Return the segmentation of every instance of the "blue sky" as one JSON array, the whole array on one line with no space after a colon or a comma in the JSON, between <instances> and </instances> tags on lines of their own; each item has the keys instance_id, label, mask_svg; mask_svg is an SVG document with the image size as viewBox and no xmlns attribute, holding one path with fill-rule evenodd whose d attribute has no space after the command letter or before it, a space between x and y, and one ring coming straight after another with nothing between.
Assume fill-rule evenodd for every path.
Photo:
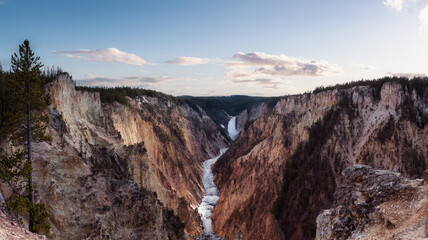
<instances>
[{"instance_id":1,"label":"blue sky","mask_svg":"<svg viewBox=\"0 0 428 240\"><path fill-rule=\"evenodd\" d=\"M80 85L120 86L125 85L148 88L176 95L221 95L240 94L274 96L305 92L318 86L381 77L387 75L426 75L428 69L428 0L207 0L163 0L143 1L53 0L0 0L0 62L6 70L10 65L10 57L25 39L29 39L33 49L46 66L58 66L69 72Z\"/></svg>"}]
</instances>

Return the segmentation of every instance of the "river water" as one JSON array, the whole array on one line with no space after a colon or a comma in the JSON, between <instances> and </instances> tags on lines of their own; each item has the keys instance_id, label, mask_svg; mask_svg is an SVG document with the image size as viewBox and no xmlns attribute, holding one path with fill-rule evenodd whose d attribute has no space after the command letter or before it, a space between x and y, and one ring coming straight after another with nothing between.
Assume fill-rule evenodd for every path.
<instances>
[{"instance_id":1,"label":"river water","mask_svg":"<svg viewBox=\"0 0 428 240\"><path fill-rule=\"evenodd\" d=\"M219 200L220 194L219 190L213 181L214 176L212 172L211 167L227 149L222 149L219 155L214 158L205 161L203 164L204 171L203 184L206 191L205 195L202 200L202 201L198 208L198 211L201 216L204 232L205 237L211 236L209 237L215 237L214 231L214 227L212 219L212 210ZM212 239L210 238L204 238L207 239ZM203 237L199 239L204 239Z\"/></svg>"},{"instance_id":2,"label":"river water","mask_svg":"<svg viewBox=\"0 0 428 240\"><path fill-rule=\"evenodd\" d=\"M213 158L204 161L203 166L204 169L203 184L206 191L201 203L198 208L198 211L201 216L203 226L204 234L197 239L200 240L211 240L224 239L214 234L214 225L212 219L212 211L214 207L217 203L221 194L219 190L213 181L214 176L211 169L212 165L216 162L227 149L225 149L221 149L219 155ZM228 133L231 139L235 140L239 134L239 132L236 128L236 117L232 117L228 123Z\"/></svg>"}]
</instances>

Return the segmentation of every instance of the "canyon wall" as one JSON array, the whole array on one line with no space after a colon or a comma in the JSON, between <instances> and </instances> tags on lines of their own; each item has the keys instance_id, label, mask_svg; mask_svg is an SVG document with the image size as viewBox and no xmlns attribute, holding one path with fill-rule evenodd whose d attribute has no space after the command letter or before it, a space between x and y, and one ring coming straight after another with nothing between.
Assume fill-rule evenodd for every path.
<instances>
[{"instance_id":1,"label":"canyon wall","mask_svg":"<svg viewBox=\"0 0 428 240\"><path fill-rule=\"evenodd\" d=\"M197 109L162 96L139 96L133 99L128 98L129 104L109 103L102 103L98 92L77 91L71 77L64 73L58 80L46 85L46 91L50 97L50 104L46 111L50 119L47 131L53 138L52 142L34 143L34 178L39 187L36 193L36 199L45 202L51 215L52 232L56 239L191 239L203 233L197 207L204 193L202 178L203 173L202 162L218 154L219 150L228 146L229 141L202 109Z\"/></svg>"},{"instance_id":2,"label":"canyon wall","mask_svg":"<svg viewBox=\"0 0 428 240\"><path fill-rule=\"evenodd\" d=\"M315 237L316 225L315 220L320 211L332 206L334 190L344 182L341 172L346 168L355 164L366 164L381 169L389 169L400 172L409 177L419 177L426 168L428 152L428 89L419 89L408 83L388 82L378 85L353 87L286 97L276 104L274 111L264 114L241 132L240 136L214 166L215 181L222 193L218 204L214 209L213 217L216 233L228 239L311 239Z\"/></svg>"}]
</instances>

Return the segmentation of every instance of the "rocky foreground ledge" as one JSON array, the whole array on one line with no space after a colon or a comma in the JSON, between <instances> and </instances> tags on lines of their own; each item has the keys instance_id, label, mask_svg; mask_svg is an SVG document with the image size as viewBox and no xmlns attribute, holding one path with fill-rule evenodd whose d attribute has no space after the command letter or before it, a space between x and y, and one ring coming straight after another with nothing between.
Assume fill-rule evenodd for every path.
<instances>
[{"instance_id":1,"label":"rocky foreground ledge","mask_svg":"<svg viewBox=\"0 0 428 240\"><path fill-rule=\"evenodd\" d=\"M46 240L48 239L44 236L33 233L23 228L19 227L17 222L11 221L0 209L0 239L5 240Z\"/></svg>"},{"instance_id":2,"label":"rocky foreground ledge","mask_svg":"<svg viewBox=\"0 0 428 240\"><path fill-rule=\"evenodd\" d=\"M427 182L421 179L411 180L404 177L397 173L391 171L377 170L365 165L356 165L353 167L345 169L342 173L345 179L346 183L335 191L335 207L324 211L317 217L317 228L316 239L424 239L428 239L428 189Z\"/></svg>"}]
</instances>

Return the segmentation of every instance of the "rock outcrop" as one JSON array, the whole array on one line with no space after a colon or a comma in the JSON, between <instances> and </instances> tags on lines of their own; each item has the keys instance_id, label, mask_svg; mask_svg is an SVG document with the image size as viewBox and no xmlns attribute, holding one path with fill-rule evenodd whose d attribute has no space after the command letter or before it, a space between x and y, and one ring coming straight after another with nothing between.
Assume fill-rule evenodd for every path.
<instances>
[{"instance_id":1,"label":"rock outcrop","mask_svg":"<svg viewBox=\"0 0 428 240\"><path fill-rule=\"evenodd\" d=\"M236 128L240 131L245 128L245 126L249 123L254 121L264 114L268 113L271 109L269 109L268 104L264 102L261 103L256 105L248 109L246 109L240 113L237 117L236 124Z\"/></svg>"},{"instance_id":2,"label":"rock outcrop","mask_svg":"<svg viewBox=\"0 0 428 240\"><path fill-rule=\"evenodd\" d=\"M428 239L428 185L423 179L410 180L395 172L383 170L377 170L365 165L356 165L356 166L343 170L344 184L335 191L335 203L333 208L324 211L317 217L317 228L316 239L320 240L341 239L415 239Z\"/></svg>"},{"instance_id":3,"label":"rock outcrop","mask_svg":"<svg viewBox=\"0 0 428 240\"><path fill-rule=\"evenodd\" d=\"M381 169L389 169L402 173L408 177L420 177L428 163L428 89L419 89L406 82L380 82L380 84L365 85L286 97L279 101L272 112L261 116L241 132L240 136L214 166L215 182L222 193L218 204L214 209L213 216L216 234L231 239L314 239L316 230L316 218L321 210L331 207L334 200L333 196L336 186L341 186L344 180L341 173L345 168L358 164L365 164Z\"/></svg>"}]
</instances>

